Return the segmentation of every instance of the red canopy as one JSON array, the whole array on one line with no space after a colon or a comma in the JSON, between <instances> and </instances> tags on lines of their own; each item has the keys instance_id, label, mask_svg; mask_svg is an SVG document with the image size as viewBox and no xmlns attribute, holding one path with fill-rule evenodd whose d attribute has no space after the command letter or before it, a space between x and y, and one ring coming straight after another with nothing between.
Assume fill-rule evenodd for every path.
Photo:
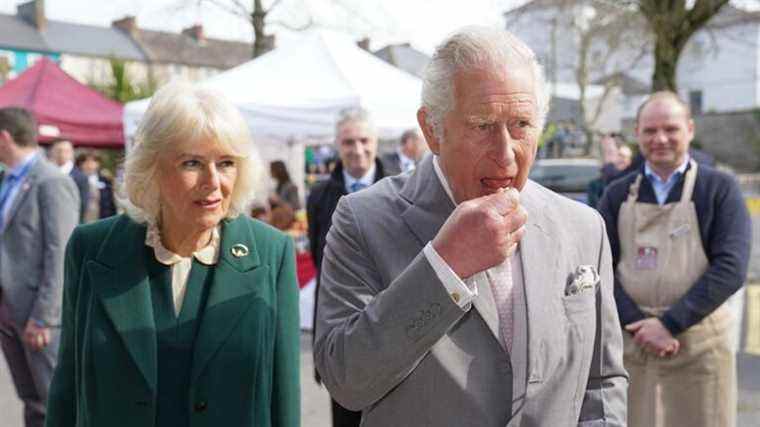
<instances>
[{"instance_id":1,"label":"red canopy","mask_svg":"<svg viewBox=\"0 0 760 427\"><path fill-rule=\"evenodd\" d=\"M55 63L44 56L36 64L14 79L9 81L0 88L0 107L15 106L23 107L33 112L39 124L39 142L48 142L59 139L69 139L76 146L103 148L120 148L124 146L123 123L122 119L123 105L108 99L96 91L80 83L66 73Z\"/></svg>"}]
</instances>

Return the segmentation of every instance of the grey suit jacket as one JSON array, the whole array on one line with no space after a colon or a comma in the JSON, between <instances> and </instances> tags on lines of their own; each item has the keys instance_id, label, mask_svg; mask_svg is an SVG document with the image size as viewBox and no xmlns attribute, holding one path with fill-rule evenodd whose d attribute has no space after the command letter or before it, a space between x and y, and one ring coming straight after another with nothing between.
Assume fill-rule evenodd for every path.
<instances>
[{"instance_id":1,"label":"grey suit jacket","mask_svg":"<svg viewBox=\"0 0 760 427\"><path fill-rule=\"evenodd\" d=\"M527 337L526 354L513 360L523 360L526 366L512 366L509 355L499 343L497 313L487 289L482 288L471 309L463 310L452 301L422 252L454 209L433 171L432 156L428 156L414 173L384 179L368 189L342 198L334 215L323 260L314 352L316 366L333 397L348 409L363 411L362 426L457 426L625 426L627 378L622 362L622 338L613 298L611 257L603 221L593 210L529 182L520 196L529 217L520 248L524 275L528 330L519 335ZM603 279L597 289L569 296L565 294L568 276L580 265L594 265Z\"/></svg>"},{"instance_id":2,"label":"grey suit jacket","mask_svg":"<svg viewBox=\"0 0 760 427\"><path fill-rule=\"evenodd\" d=\"M77 188L73 181L51 164L40 154L18 191L9 210L7 223L0 235L0 302L9 309L13 321L21 328L31 318L51 326L59 325L62 294L64 251L70 235L79 220L79 196Z\"/></svg>"}]
</instances>

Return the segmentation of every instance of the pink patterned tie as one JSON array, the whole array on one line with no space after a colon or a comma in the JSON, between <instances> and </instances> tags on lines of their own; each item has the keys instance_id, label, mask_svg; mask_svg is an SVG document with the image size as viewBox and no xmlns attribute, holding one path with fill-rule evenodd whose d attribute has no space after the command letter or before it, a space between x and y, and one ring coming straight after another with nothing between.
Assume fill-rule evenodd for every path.
<instances>
[{"instance_id":1,"label":"pink patterned tie","mask_svg":"<svg viewBox=\"0 0 760 427\"><path fill-rule=\"evenodd\" d=\"M506 349L511 353L513 336L513 314L514 310L513 301L513 283L511 263L510 257L502 263L486 271L489 280L495 303L498 315L501 337Z\"/></svg>"}]
</instances>

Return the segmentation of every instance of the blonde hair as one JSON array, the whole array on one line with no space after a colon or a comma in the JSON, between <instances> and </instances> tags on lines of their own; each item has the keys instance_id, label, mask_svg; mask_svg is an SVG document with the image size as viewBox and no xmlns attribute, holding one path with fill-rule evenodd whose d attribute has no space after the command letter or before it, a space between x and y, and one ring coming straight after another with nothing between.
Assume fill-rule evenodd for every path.
<instances>
[{"instance_id":1,"label":"blonde hair","mask_svg":"<svg viewBox=\"0 0 760 427\"><path fill-rule=\"evenodd\" d=\"M157 223L160 215L161 192L156 179L159 155L170 146L180 141L198 142L210 141L232 152L238 160L238 172L231 198L230 208L227 217L235 217L246 210L250 202L262 188L262 167L249 133L248 127L239 110L221 94L209 89L183 82L171 82L156 92L138 128L132 145L125 158L122 194L126 199L122 201L128 215L138 222Z\"/></svg>"}]
</instances>

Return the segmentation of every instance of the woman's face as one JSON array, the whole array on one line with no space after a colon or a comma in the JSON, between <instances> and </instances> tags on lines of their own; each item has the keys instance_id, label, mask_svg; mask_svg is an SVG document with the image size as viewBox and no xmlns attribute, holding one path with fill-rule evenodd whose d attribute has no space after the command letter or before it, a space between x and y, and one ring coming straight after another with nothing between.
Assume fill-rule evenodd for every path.
<instances>
[{"instance_id":1,"label":"woman's face","mask_svg":"<svg viewBox=\"0 0 760 427\"><path fill-rule=\"evenodd\" d=\"M158 183L160 190L161 220L164 227L189 233L207 230L214 227L227 215L238 173L238 158L232 153L210 139L194 142L180 142L159 155L157 173Z\"/></svg>"}]
</instances>

